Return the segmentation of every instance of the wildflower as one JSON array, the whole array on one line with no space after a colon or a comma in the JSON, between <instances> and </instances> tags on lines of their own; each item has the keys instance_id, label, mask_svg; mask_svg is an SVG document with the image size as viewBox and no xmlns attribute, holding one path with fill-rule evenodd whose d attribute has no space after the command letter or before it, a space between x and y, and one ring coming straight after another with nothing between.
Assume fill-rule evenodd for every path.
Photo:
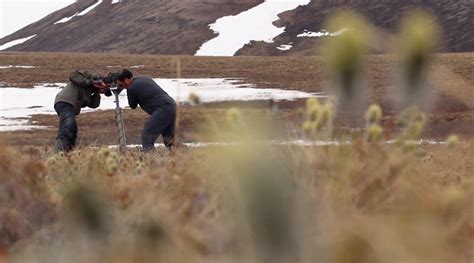
<instances>
[{"instance_id":1,"label":"wildflower","mask_svg":"<svg viewBox=\"0 0 474 263\"><path fill-rule=\"evenodd\" d=\"M367 121L367 123L378 123L382 117L383 115L382 110L379 105L373 104L372 104L367 111L365 115L365 117Z\"/></svg>"},{"instance_id":2,"label":"wildflower","mask_svg":"<svg viewBox=\"0 0 474 263\"><path fill-rule=\"evenodd\" d=\"M402 113L399 119L399 123L403 126L403 131L401 135L401 139L406 140L414 140L418 139L423 131L426 124L427 120L426 114L420 112L413 108L410 108Z\"/></svg>"},{"instance_id":3,"label":"wildflower","mask_svg":"<svg viewBox=\"0 0 474 263\"><path fill-rule=\"evenodd\" d=\"M316 129L316 127L315 122L307 121L305 123L304 121L303 127L303 131L305 135L310 136L311 136Z\"/></svg>"},{"instance_id":4,"label":"wildflower","mask_svg":"<svg viewBox=\"0 0 474 263\"><path fill-rule=\"evenodd\" d=\"M319 100L316 98L311 97L306 100L306 109L310 109L314 107L319 107L321 106Z\"/></svg>"},{"instance_id":5,"label":"wildflower","mask_svg":"<svg viewBox=\"0 0 474 263\"><path fill-rule=\"evenodd\" d=\"M424 128L424 123L422 122L414 122L409 126L407 130L407 134L408 138L415 139L419 138Z\"/></svg>"},{"instance_id":6,"label":"wildflower","mask_svg":"<svg viewBox=\"0 0 474 263\"><path fill-rule=\"evenodd\" d=\"M112 153L112 150L106 147L102 147L102 149L101 147L97 153L100 159L101 158L105 158L109 157Z\"/></svg>"},{"instance_id":7,"label":"wildflower","mask_svg":"<svg viewBox=\"0 0 474 263\"><path fill-rule=\"evenodd\" d=\"M331 123L333 119L333 105L330 103L326 103L322 108L322 113L321 111L320 118L316 121L321 124L319 125L325 126L329 126Z\"/></svg>"},{"instance_id":8,"label":"wildflower","mask_svg":"<svg viewBox=\"0 0 474 263\"><path fill-rule=\"evenodd\" d=\"M116 159L112 157L108 157L105 161L105 169L107 174L112 175L110 174L115 174L119 169L117 159Z\"/></svg>"},{"instance_id":9,"label":"wildflower","mask_svg":"<svg viewBox=\"0 0 474 263\"><path fill-rule=\"evenodd\" d=\"M408 17L404 19L400 27L400 36L399 41L401 77L402 83L401 96L397 96L401 101L398 103L403 107L416 105L422 107L433 100L430 98L431 92L428 88L426 77L429 66L432 60L432 54L435 50L439 39L440 32L434 18L424 11L416 11L411 13Z\"/></svg>"},{"instance_id":10,"label":"wildflower","mask_svg":"<svg viewBox=\"0 0 474 263\"><path fill-rule=\"evenodd\" d=\"M458 142L459 144L459 137L456 135L453 134L447 137L446 142L449 148L450 148L454 147Z\"/></svg>"},{"instance_id":11,"label":"wildflower","mask_svg":"<svg viewBox=\"0 0 474 263\"><path fill-rule=\"evenodd\" d=\"M142 160L137 160L135 163L134 167L136 172L139 173L144 169L146 165L145 164Z\"/></svg>"},{"instance_id":12,"label":"wildflower","mask_svg":"<svg viewBox=\"0 0 474 263\"><path fill-rule=\"evenodd\" d=\"M383 129L377 124L372 124L367 128L366 133L366 140L369 142L374 142L379 141L382 137L383 133Z\"/></svg>"},{"instance_id":13,"label":"wildflower","mask_svg":"<svg viewBox=\"0 0 474 263\"><path fill-rule=\"evenodd\" d=\"M192 92L191 92L188 97L188 99L191 105L194 106L201 104L201 100L199 96L196 94Z\"/></svg>"},{"instance_id":14,"label":"wildflower","mask_svg":"<svg viewBox=\"0 0 474 263\"><path fill-rule=\"evenodd\" d=\"M337 37L328 37L323 40L322 53L326 56L329 69L332 74L334 91L338 99L338 104L350 113L356 113L360 110L360 105L363 105L362 101L367 97L366 92L361 83L362 77L364 70L365 56L368 52L368 48L372 38L372 31L365 19L354 13L349 11L343 11L330 18L325 26L330 31L338 31L350 25L350 28Z\"/></svg>"},{"instance_id":15,"label":"wildflower","mask_svg":"<svg viewBox=\"0 0 474 263\"><path fill-rule=\"evenodd\" d=\"M315 104L310 108L307 109L307 113L309 121L315 122L319 117L321 112L321 106L319 104Z\"/></svg>"},{"instance_id":16,"label":"wildflower","mask_svg":"<svg viewBox=\"0 0 474 263\"><path fill-rule=\"evenodd\" d=\"M242 123L242 115L241 111L236 108L231 108L227 111L226 118L228 123L232 126L237 127L241 125Z\"/></svg>"}]
</instances>

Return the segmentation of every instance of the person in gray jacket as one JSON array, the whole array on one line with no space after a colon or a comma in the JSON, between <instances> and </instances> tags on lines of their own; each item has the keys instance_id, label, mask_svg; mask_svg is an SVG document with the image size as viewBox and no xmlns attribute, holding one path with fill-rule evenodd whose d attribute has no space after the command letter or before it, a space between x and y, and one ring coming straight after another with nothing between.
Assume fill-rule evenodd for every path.
<instances>
[{"instance_id":1,"label":"person in gray jacket","mask_svg":"<svg viewBox=\"0 0 474 263\"><path fill-rule=\"evenodd\" d=\"M127 95L130 108L135 109L138 105L146 112L150 115L144 126L141 136L143 149L146 151L150 151L154 149L154 144L157 138L162 135L164 144L171 153L174 144L176 117L176 103L153 79L146 77L134 77L132 73L128 69L123 69L118 73L117 82L119 87L127 90Z\"/></svg>"},{"instance_id":2,"label":"person in gray jacket","mask_svg":"<svg viewBox=\"0 0 474 263\"><path fill-rule=\"evenodd\" d=\"M106 84L102 81L100 76L82 70L78 70L71 73L69 77L69 83L56 96L54 104L54 108L59 117L59 126L58 133L55 144L55 152L69 152L75 148L78 130L76 120L76 116L80 114L81 108L87 107L96 108L100 105L101 93L104 93L108 96L112 95Z\"/></svg>"}]
</instances>

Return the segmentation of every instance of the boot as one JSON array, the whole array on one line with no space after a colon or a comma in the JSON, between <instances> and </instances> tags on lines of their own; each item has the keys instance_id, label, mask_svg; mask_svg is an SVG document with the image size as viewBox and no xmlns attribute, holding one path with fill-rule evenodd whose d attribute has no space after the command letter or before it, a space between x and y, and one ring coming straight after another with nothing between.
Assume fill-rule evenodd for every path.
<instances>
[{"instance_id":1,"label":"boot","mask_svg":"<svg viewBox=\"0 0 474 263\"><path fill-rule=\"evenodd\" d=\"M62 140L60 139L56 139L54 149L55 153L65 152L69 152L71 149L70 145Z\"/></svg>"},{"instance_id":2,"label":"boot","mask_svg":"<svg viewBox=\"0 0 474 263\"><path fill-rule=\"evenodd\" d=\"M57 155L57 153L64 152L64 147L62 141L60 139L56 139L55 141L54 150L54 151Z\"/></svg>"}]
</instances>

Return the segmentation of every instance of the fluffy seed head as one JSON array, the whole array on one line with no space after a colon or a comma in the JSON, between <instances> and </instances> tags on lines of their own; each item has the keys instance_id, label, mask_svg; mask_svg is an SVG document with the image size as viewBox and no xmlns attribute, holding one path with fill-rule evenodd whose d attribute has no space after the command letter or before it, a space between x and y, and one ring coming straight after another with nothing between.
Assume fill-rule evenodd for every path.
<instances>
[{"instance_id":1,"label":"fluffy seed head","mask_svg":"<svg viewBox=\"0 0 474 263\"><path fill-rule=\"evenodd\" d=\"M201 100L199 96L196 94L192 92L191 92L188 97L188 99L191 104L191 105L195 106L201 104Z\"/></svg>"},{"instance_id":2,"label":"fluffy seed head","mask_svg":"<svg viewBox=\"0 0 474 263\"><path fill-rule=\"evenodd\" d=\"M457 144L459 143L459 137L456 135L453 134L447 137L446 141L448 145L448 147L452 148L453 147Z\"/></svg>"},{"instance_id":3,"label":"fluffy seed head","mask_svg":"<svg viewBox=\"0 0 474 263\"><path fill-rule=\"evenodd\" d=\"M380 141L380 138L381 140L383 134L383 130L381 126L377 124L372 124L367 128L366 135L366 140L369 142L373 142Z\"/></svg>"},{"instance_id":4,"label":"fluffy seed head","mask_svg":"<svg viewBox=\"0 0 474 263\"><path fill-rule=\"evenodd\" d=\"M432 55L436 50L440 36L440 31L433 16L423 11L419 10L413 12L404 19L400 27L399 40L400 66L402 83L400 89L401 90L399 106L403 107L407 107L416 105L423 108L427 107L430 102L432 93L429 89L427 82L427 75L432 59Z\"/></svg>"},{"instance_id":5,"label":"fluffy seed head","mask_svg":"<svg viewBox=\"0 0 474 263\"><path fill-rule=\"evenodd\" d=\"M241 111L236 108L231 108L227 111L226 116L227 122L232 126L240 126L242 123L242 115Z\"/></svg>"},{"instance_id":6,"label":"fluffy seed head","mask_svg":"<svg viewBox=\"0 0 474 263\"><path fill-rule=\"evenodd\" d=\"M365 56L368 52L372 37L372 30L364 18L350 11L343 11L338 13L329 19L325 26L329 31L334 32L345 29L343 33L337 36L323 38L322 53L327 59L328 67L333 79L333 83L331 92L335 93L338 99L338 105L351 113L355 113L361 110L360 106L365 104L361 102L366 98L365 94L365 90L361 84L362 77L364 70Z\"/></svg>"},{"instance_id":7,"label":"fluffy seed head","mask_svg":"<svg viewBox=\"0 0 474 263\"><path fill-rule=\"evenodd\" d=\"M314 107L320 107L321 105L318 99L316 98L308 98L306 101L306 109L310 109Z\"/></svg>"},{"instance_id":8,"label":"fluffy seed head","mask_svg":"<svg viewBox=\"0 0 474 263\"><path fill-rule=\"evenodd\" d=\"M380 121L383 115L382 110L379 105L373 104L372 104L367 111L365 115L365 117L368 123L376 123Z\"/></svg>"}]
</instances>

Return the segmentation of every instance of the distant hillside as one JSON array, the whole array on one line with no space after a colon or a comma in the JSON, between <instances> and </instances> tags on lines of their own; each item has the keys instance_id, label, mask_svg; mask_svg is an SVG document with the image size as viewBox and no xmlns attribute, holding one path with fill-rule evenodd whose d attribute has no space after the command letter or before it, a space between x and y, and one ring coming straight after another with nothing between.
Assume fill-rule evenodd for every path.
<instances>
[{"instance_id":1,"label":"distant hillside","mask_svg":"<svg viewBox=\"0 0 474 263\"><path fill-rule=\"evenodd\" d=\"M63 9L49 15L43 19L0 40L0 45L10 41L31 36L36 34L37 36L22 44L10 48L11 51L56 51L79 52L109 52L163 54L193 54L206 41L216 36L207 26L222 16L235 15L263 2L263 0L204 0L200 1L180 0L126 0L113 4L114 0L79 0L79 1ZM64 23L54 24L57 22L84 10L101 1L99 5L83 16L77 16Z\"/></svg>"},{"instance_id":2,"label":"distant hillside","mask_svg":"<svg viewBox=\"0 0 474 263\"><path fill-rule=\"evenodd\" d=\"M0 40L0 45L19 39L36 36L21 44L11 47L7 51L26 51L109 52L148 54L195 54L202 44L217 36L208 26L223 16L235 15L261 4L264 0L202 0L198 1L182 0L169 0L165 1L151 0L79 0L79 1L40 20ZM323 20L333 11L340 8L351 8L365 15L379 30L382 39L394 32L401 16L414 7L423 7L437 16L444 31L444 51L453 52L463 52L474 51L474 5L472 0L380 0L376 1L356 0L312 0L309 4L280 14L280 20L273 22L277 26L286 28L285 32L275 38L273 43L253 41L238 51L236 55L303 55L314 54L314 47L321 38L296 37L305 32L321 32ZM384 50L382 40L379 52Z\"/></svg>"},{"instance_id":3,"label":"distant hillside","mask_svg":"<svg viewBox=\"0 0 474 263\"><path fill-rule=\"evenodd\" d=\"M383 52L386 36L396 31L399 23L404 14L415 8L421 8L430 12L436 16L443 30L443 50L447 52L474 52L474 0L379 0L375 1L357 0L312 0L310 4L282 14L275 24L286 27L286 32L274 39L274 43L254 42L239 51L239 55L276 55L293 54L305 55L314 53L314 47L321 38L296 37L305 31L318 32L325 29L321 27L325 18L334 11L343 8L350 8L362 14L374 25L379 29L379 43L376 43ZM290 43L293 47L288 51L282 51L276 48Z\"/></svg>"}]
</instances>

